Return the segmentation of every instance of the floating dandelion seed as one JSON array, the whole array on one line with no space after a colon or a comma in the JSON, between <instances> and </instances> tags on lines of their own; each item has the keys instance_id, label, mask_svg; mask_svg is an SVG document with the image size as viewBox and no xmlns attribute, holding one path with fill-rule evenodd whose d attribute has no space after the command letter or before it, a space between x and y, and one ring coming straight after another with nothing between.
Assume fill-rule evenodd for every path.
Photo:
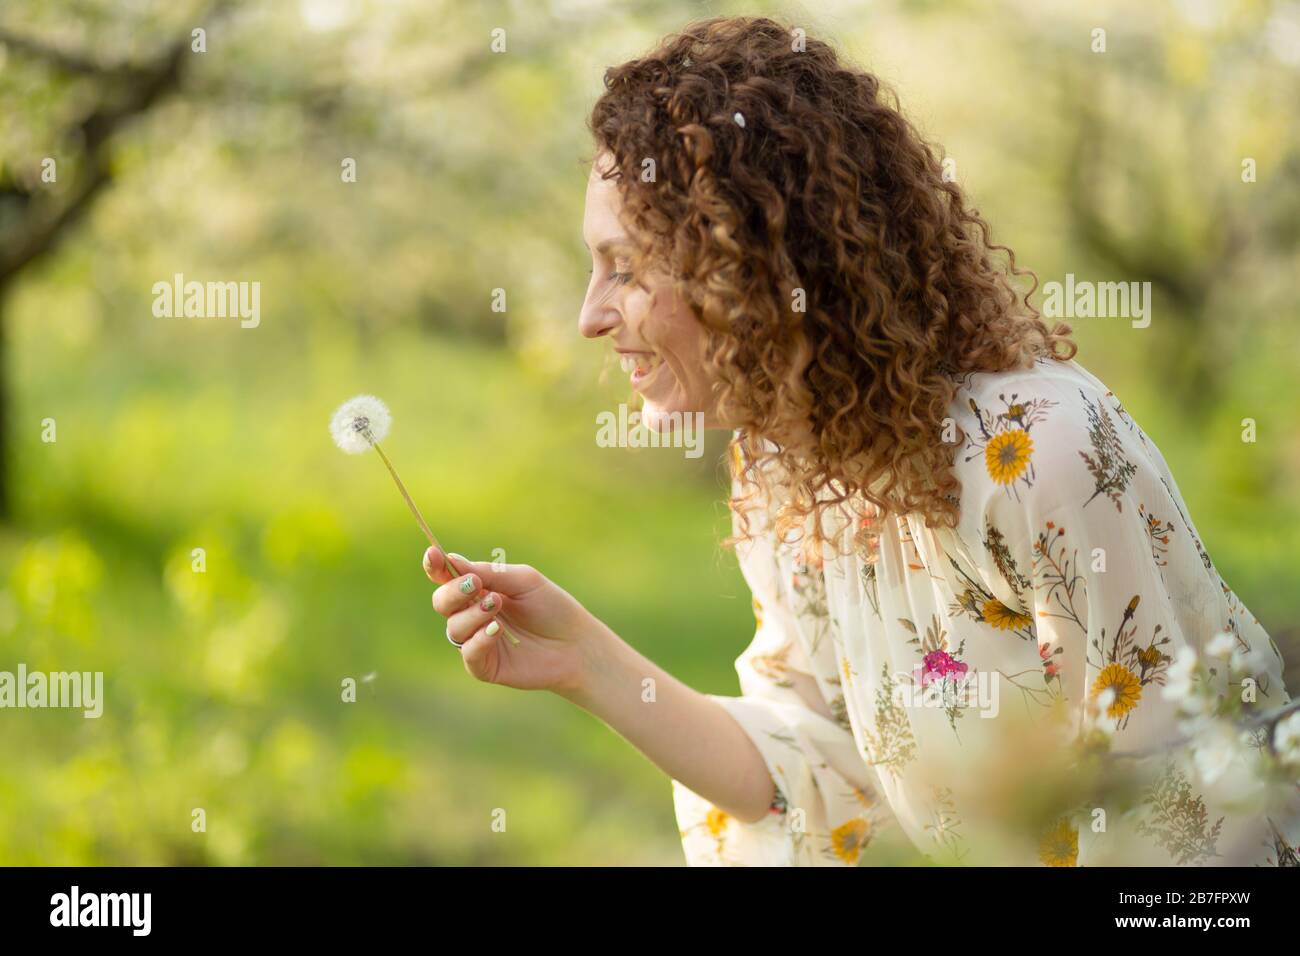
<instances>
[{"instance_id":1,"label":"floating dandelion seed","mask_svg":"<svg viewBox=\"0 0 1300 956\"><path fill-rule=\"evenodd\" d=\"M359 454L373 448L383 462L402 496L431 545L443 552L444 567L453 578L459 575L411 497L393 465L378 444L387 434L392 422L391 414L383 401L372 395L360 395L346 401L335 412L330 423L330 431L334 441L341 450L349 454ZM502 631L516 647L520 642L502 623Z\"/></svg>"}]
</instances>

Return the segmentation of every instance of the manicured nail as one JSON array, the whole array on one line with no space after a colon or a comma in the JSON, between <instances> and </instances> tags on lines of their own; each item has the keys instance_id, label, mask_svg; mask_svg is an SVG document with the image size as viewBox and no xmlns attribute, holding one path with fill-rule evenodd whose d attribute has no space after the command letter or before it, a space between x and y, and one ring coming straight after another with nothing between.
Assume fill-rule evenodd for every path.
<instances>
[{"instance_id":1,"label":"manicured nail","mask_svg":"<svg viewBox=\"0 0 1300 956\"><path fill-rule=\"evenodd\" d=\"M485 629L485 633L489 636L495 635L500 629L499 623L495 620L492 620Z\"/></svg>"},{"instance_id":2,"label":"manicured nail","mask_svg":"<svg viewBox=\"0 0 1300 956\"><path fill-rule=\"evenodd\" d=\"M480 603L480 609L486 612L489 612L495 609L497 605L495 595L489 592Z\"/></svg>"},{"instance_id":3,"label":"manicured nail","mask_svg":"<svg viewBox=\"0 0 1300 956\"><path fill-rule=\"evenodd\" d=\"M459 586L461 593L468 596L474 593L477 589L474 579L470 576L466 576L462 581Z\"/></svg>"}]
</instances>

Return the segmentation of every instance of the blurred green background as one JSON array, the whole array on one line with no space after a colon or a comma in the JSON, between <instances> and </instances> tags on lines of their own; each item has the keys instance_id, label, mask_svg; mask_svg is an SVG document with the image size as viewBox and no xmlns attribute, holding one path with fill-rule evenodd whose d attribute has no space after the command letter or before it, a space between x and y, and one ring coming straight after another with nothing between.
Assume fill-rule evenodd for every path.
<instances>
[{"instance_id":1,"label":"blurred green background","mask_svg":"<svg viewBox=\"0 0 1300 956\"><path fill-rule=\"evenodd\" d=\"M1291 655L1290 689L1300 686L1300 340L1296 277L1300 269L1300 5L1268 2L1049 3L885 2L796 5L572 0L508 3L324 0L216 5L115 0L8 0L0 10L0 310L5 521L0 530L0 670L103 670L108 701L99 721L61 710L0 712L0 864L677 864L681 859L667 779L602 724L557 698L479 685L466 675L430 607L420 534L377 460L340 455L325 429L335 405L361 391L383 396L395 415L387 448L435 530L457 552L536 564L667 670L706 692L737 693L732 663L752 632L748 593L719 539L727 530L717 435L698 462L673 451L597 449L594 416L631 398L601 346L579 339L575 324L589 269L580 238L589 110L605 67L638 54L692 18L770 12L827 39L899 90L905 111L941 146L995 232L1041 280L1152 281L1156 304L1147 330L1120 319L1076 320L1082 362L1112 387L1168 458L1208 549L1230 584ZM261 282L261 324L153 316L153 282L186 279ZM907 852L882 840L864 862L906 862ZM356 703L340 701L346 677L360 682ZM206 810L207 833L191 832L192 809ZM206 53L190 50L193 27L206 29ZM191 571L191 549L206 550L206 573ZM57 160L57 182L40 180L45 157ZM491 830L494 808L508 810L506 833ZM356 159L357 182L342 182L343 159ZM1259 440L1242 442L1244 418L1255 419ZM492 289L506 290L506 312L492 311Z\"/></svg>"}]
</instances>

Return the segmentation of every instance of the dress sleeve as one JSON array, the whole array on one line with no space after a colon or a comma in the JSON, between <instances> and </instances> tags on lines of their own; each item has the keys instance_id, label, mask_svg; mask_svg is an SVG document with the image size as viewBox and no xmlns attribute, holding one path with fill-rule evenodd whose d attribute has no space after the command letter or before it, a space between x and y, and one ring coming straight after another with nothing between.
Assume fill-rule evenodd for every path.
<instances>
[{"instance_id":1,"label":"dress sleeve","mask_svg":"<svg viewBox=\"0 0 1300 956\"><path fill-rule=\"evenodd\" d=\"M757 629L751 643L736 660L742 696L708 695L726 709L754 743L766 762L777 792L766 818L753 823L743 822L713 806L676 780L672 781L675 811L688 865L775 866L814 865L856 865L875 828L890 819L888 808L878 797L873 769L865 762L846 723L835 716L835 698L822 689L826 681L814 675L805 646L807 640L783 592L769 542L759 541L741 547L741 566L752 592Z\"/></svg>"},{"instance_id":2,"label":"dress sleeve","mask_svg":"<svg viewBox=\"0 0 1300 956\"><path fill-rule=\"evenodd\" d=\"M1112 824L1100 833L1085 824L1079 831L1079 864L1172 865L1243 862L1233 854L1260 843L1249 822L1216 804L1214 794L1244 767L1206 778L1197 773L1196 761L1170 744L1181 736L1179 705L1165 690L1175 679L1175 661L1188 647L1202 659L1218 634L1230 635L1233 649L1252 664L1259 711L1268 710L1289 700L1281 679L1281 659L1273 642L1223 581L1201 543L1165 461L1109 391L1076 388L1016 405L1015 437L989 443L1007 451L988 471L995 479L984 514L983 542L1031 615L1046 683L1068 702L1080 732L1102 722L1113 754L1151 754L1137 763L1150 782L1137 807L1107 814ZM1221 694L1241 694L1244 684L1221 663L1212 678Z\"/></svg>"}]
</instances>

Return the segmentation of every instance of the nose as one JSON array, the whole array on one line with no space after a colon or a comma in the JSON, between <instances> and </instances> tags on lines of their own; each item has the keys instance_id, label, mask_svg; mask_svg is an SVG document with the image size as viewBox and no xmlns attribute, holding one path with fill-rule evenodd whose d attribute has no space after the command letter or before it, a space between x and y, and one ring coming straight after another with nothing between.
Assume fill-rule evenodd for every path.
<instances>
[{"instance_id":1,"label":"nose","mask_svg":"<svg viewBox=\"0 0 1300 956\"><path fill-rule=\"evenodd\" d=\"M622 320L618 309L610 302L593 301L589 295L582 307L579 317L579 331L586 338L596 338L608 335L616 329Z\"/></svg>"}]
</instances>

